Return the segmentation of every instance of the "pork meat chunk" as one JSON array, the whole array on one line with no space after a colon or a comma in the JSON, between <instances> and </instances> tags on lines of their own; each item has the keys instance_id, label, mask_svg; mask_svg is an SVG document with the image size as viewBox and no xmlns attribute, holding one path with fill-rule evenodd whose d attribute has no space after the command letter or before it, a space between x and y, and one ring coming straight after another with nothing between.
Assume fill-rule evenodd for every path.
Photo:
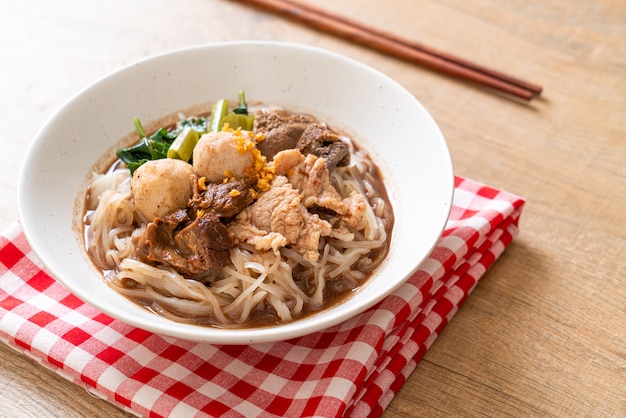
<instances>
[{"instance_id":1,"label":"pork meat chunk","mask_svg":"<svg viewBox=\"0 0 626 418\"><path fill-rule=\"evenodd\" d=\"M303 133L310 124L314 123L316 119L309 115L297 114L290 115L281 110L269 110L263 109L256 112L255 117L255 125L254 129L257 134L263 134L264 139L256 145L259 150L270 162L276 153L283 150L295 148Z\"/></svg>"},{"instance_id":2,"label":"pork meat chunk","mask_svg":"<svg viewBox=\"0 0 626 418\"><path fill-rule=\"evenodd\" d=\"M300 193L303 205L308 209L316 206L333 211L349 226L356 227L362 219L366 209L366 204L363 196L355 192L344 198L340 195L330 181L330 175L324 159L311 154L305 156L297 150L285 150L275 156L274 165L277 175L286 175L289 181Z\"/></svg>"},{"instance_id":3,"label":"pork meat chunk","mask_svg":"<svg viewBox=\"0 0 626 418\"><path fill-rule=\"evenodd\" d=\"M212 213L218 217L223 219L227 219L236 215L253 202L253 197L250 190L251 186L244 180L237 180L224 183L206 183L202 189L200 188L197 176L195 175L193 195L188 204L190 208L199 211Z\"/></svg>"},{"instance_id":4,"label":"pork meat chunk","mask_svg":"<svg viewBox=\"0 0 626 418\"><path fill-rule=\"evenodd\" d=\"M316 261L319 257L318 246L321 237L330 235L332 229L330 224L314 214L310 214L301 203L300 194L288 181L285 176L277 176L272 183L272 187L267 192L263 193L255 203L242 211L228 227L231 233L237 240L251 244L260 250L277 250L281 247L290 245L299 252L309 261Z\"/></svg>"},{"instance_id":5,"label":"pork meat chunk","mask_svg":"<svg viewBox=\"0 0 626 418\"><path fill-rule=\"evenodd\" d=\"M324 158L327 168L331 171L338 167L350 165L350 150L348 144L342 141L338 135L327 127L317 123L314 123L307 126L307 127L298 141L296 148L305 155L312 154L318 157Z\"/></svg>"},{"instance_id":6,"label":"pork meat chunk","mask_svg":"<svg viewBox=\"0 0 626 418\"><path fill-rule=\"evenodd\" d=\"M228 249L233 246L233 240L228 231L217 216L207 213L191 222L185 210L179 210L170 215L156 219L148 224L143 234L136 239L135 246L136 254L139 260L150 263L155 262L170 266L182 274L188 277L201 274L212 268L219 268L225 266L230 258Z\"/></svg>"}]
</instances>

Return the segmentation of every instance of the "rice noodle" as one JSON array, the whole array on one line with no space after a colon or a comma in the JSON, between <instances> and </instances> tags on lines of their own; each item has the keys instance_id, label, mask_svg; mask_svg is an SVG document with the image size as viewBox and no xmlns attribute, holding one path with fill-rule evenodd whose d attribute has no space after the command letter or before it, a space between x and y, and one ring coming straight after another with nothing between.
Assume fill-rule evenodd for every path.
<instances>
[{"instance_id":1,"label":"rice noodle","mask_svg":"<svg viewBox=\"0 0 626 418\"><path fill-rule=\"evenodd\" d=\"M260 325L293 321L304 314L324 308L334 296L329 296L332 289L353 289L359 286L386 255L388 234L393 223L393 214L385 196L380 195L382 183L376 167L367 154L355 149L351 141L345 139L350 145L352 153L350 166L337 168L332 172L331 182L342 197L359 192L365 197L366 204L364 216L356 228L337 225L329 236L320 238L320 257L315 261L307 261L300 252L288 246L276 250L260 251L249 245L242 244L230 249L230 261L215 277L211 276L206 282L185 277L171 268L163 266L152 266L138 260L134 254L133 237L141 235L147 224L135 209L132 197L130 170L123 168L116 168L104 174L96 175L91 183L85 219L87 251L96 266L106 272L105 281L114 290L159 314L176 321L224 327L250 326L250 321L257 316L265 318Z\"/></svg>"}]
</instances>

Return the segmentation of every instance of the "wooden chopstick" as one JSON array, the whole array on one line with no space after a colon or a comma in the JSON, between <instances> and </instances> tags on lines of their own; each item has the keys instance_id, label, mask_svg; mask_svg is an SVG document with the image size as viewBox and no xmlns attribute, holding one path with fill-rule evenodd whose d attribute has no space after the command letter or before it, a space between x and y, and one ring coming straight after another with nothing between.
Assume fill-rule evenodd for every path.
<instances>
[{"instance_id":1,"label":"wooden chopstick","mask_svg":"<svg viewBox=\"0 0 626 418\"><path fill-rule=\"evenodd\" d=\"M542 92L541 86L533 84L454 56L370 27L358 22L342 17L333 15L323 10L289 0L239 0L261 9L272 12L356 43L405 60L428 67L433 70L507 94L528 101Z\"/></svg>"},{"instance_id":2,"label":"wooden chopstick","mask_svg":"<svg viewBox=\"0 0 626 418\"><path fill-rule=\"evenodd\" d=\"M322 9L314 7L310 5L298 4L290 0L283 0L284 2L310 11L355 27L392 41L440 58L445 60L490 76L508 83L530 91L535 95L541 95L542 87L517 78L512 76L467 60L432 48L420 43L400 37L394 34L382 31L376 28L368 26L358 21L352 20L342 16L337 15L333 15Z\"/></svg>"}]
</instances>

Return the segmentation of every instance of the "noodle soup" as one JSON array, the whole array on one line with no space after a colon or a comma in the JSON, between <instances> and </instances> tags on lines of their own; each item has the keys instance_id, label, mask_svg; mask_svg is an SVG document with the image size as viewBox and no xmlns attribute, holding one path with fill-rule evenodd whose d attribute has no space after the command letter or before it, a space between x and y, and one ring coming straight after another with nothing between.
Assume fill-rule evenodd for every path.
<instances>
[{"instance_id":1,"label":"noodle soup","mask_svg":"<svg viewBox=\"0 0 626 418\"><path fill-rule=\"evenodd\" d=\"M84 220L86 249L92 262L102 271L105 282L114 290L155 313L179 322L225 328L259 327L288 323L336 304L362 285L383 261L388 252L394 217L379 169L368 154L353 139L334 130L313 116L262 106L249 110L242 99L237 109L224 102L201 106L191 110L195 116L169 115L151 124L152 129L146 129L136 120L139 142L127 148L120 148L114 161L103 173L95 173L87 194Z\"/></svg>"}]
</instances>

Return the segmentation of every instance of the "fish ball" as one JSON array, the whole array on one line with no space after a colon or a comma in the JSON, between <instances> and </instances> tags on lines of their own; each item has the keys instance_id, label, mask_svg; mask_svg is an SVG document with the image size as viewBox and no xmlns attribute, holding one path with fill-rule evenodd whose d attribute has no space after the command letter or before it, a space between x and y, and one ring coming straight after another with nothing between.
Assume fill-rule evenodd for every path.
<instances>
[{"instance_id":1,"label":"fish ball","mask_svg":"<svg viewBox=\"0 0 626 418\"><path fill-rule=\"evenodd\" d=\"M131 185L135 207L147 220L151 221L158 217L162 217L175 211L186 207L189 199L193 196L192 179L193 167L188 163L181 160L165 158L146 162L134 171Z\"/></svg>"},{"instance_id":2,"label":"fish ball","mask_svg":"<svg viewBox=\"0 0 626 418\"><path fill-rule=\"evenodd\" d=\"M244 179L254 167L255 158L253 153L254 143L245 137L247 131L243 132L239 135L235 132L222 131L207 133L201 137L193 151L193 165L197 173L201 177L206 177L207 181L213 183L221 182L225 178L232 176L238 179Z\"/></svg>"}]
</instances>

